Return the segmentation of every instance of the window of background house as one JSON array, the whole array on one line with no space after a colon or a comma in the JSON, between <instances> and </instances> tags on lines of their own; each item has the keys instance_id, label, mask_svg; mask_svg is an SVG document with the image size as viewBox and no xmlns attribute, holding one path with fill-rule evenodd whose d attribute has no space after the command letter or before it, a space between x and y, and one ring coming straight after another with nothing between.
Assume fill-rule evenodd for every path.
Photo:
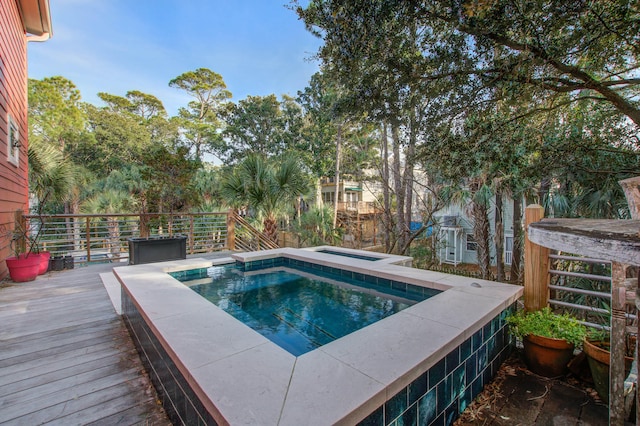
<instances>
[{"instance_id":1,"label":"window of background house","mask_svg":"<svg viewBox=\"0 0 640 426\"><path fill-rule=\"evenodd\" d=\"M19 166L19 159L20 139L19 130L17 125L9 115L8 117L8 130L7 153L7 157L8 161L16 166Z\"/></svg>"},{"instance_id":2,"label":"window of background house","mask_svg":"<svg viewBox=\"0 0 640 426\"><path fill-rule=\"evenodd\" d=\"M476 251L477 249L477 244L475 239L473 235L471 234L466 234L466 250L469 251Z\"/></svg>"}]
</instances>

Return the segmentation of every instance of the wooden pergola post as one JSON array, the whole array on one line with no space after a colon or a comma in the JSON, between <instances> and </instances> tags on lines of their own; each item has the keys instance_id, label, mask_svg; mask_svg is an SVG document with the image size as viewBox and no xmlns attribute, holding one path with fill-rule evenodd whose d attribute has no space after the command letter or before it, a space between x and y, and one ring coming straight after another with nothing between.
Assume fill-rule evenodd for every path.
<instances>
[{"instance_id":1,"label":"wooden pergola post","mask_svg":"<svg viewBox=\"0 0 640 426\"><path fill-rule=\"evenodd\" d=\"M530 241L528 235L528 228L531 223L537 222L544 218L544 208L536 204L526 206L525 213L525 232L524 255L524 302L526 311L533 311L542 309L548 305L549 293L549 249L538 245Z\"/></svg>"},{"instance_id":2,"label":"wooden pergola post","mask_svg":"<svg viewBox=\"0 0 640 426\"><path fill-rule=\"evenodd\" d=\"M235 250L235 226L234 211L229 209L227 216L227 250Z\"/></svg>"}]
</instances>

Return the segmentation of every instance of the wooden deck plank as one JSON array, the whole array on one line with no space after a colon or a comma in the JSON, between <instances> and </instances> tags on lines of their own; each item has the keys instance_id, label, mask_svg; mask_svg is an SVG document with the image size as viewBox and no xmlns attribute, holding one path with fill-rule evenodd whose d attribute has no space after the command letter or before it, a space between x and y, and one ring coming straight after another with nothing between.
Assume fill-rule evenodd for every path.
<instances>
[{"instance_id":1,"label":"wooden deck plank","mask_svg":"<svg viewBox=\"0 0 640 426\"><path fill-rule=\"evenodd\" d=\"M65 377L42 378L41 380L29 380L26 384L16 383L8 386L9 390L0 388L0 418L4 417L4 412L14 405L29 401L29 409L44 403L50 398L61 398L68 394L72 394L76 397L85 393L93 392L107 384L111 386L120 381L125 381L130 378L130 374L135 372L135 369L124 370L124 375L122 369L117 362L100 367L94 368L89 371L81 371L77 374L70 369ZM15 387L15 391L10 390Z\"/></svg>"},{"instance_id":2,"label":"wooden deck plank","mask_svg":"<svg viewBox=\"0 0 640 426\"><path fill-rule=\"evenodd\" d=\"M97 421L105 417L110 417L121 413L124 411L131 409L130 403L126 398L119 396L112 398L105 390L89 395L85 398L81 398L66 405L61 416L49 422L42 424L64 426L89 423ZM111 394L122 394L121 389L114 389ZM140 415L143 413L137 413L138 420L142 421L145 417ZM76 406L84 408L76 411L70 411L76 409ZM94 401L96 405L87 406ZM153 403L150 399L144 403ZM95 409L99 404L99 410ZM127 388L128 391L129 386L125 385Z\"/></svg>"},{"instance_id":3,"label":"wooden deck plank","mask_svg":"<svg viewBox=\"0 0 640 426\"><path fill-rule=\"evenodd\" d=\"M77 374L108 365L121 353L117 348L108 348L99 351L51 363L44 363L28 369L20 369L9 374L4 375L0 377L0 396L2 396L2 392L7 390L15 392L21 389L27 389L34 385L34 383L51 381L58 377L65 377L70 374Z\"/></svg>"},{"instance_id":4,"label":"wooden deck plank","mask_svg":"<svg viewBox=\"0 0 640 426\"><path fill-rule=\"evenodd\" d=\"M116 314L98 274L110 271L112 265L101 266L49 273L30 283L0 284L0 321L4 325L0 330L0 424L86 424L95 422L103 424L144 424L147 419L154 419L154 424L170 424L161 407L156 404L156 396L122 320Z\"/></svg>"},{"instance_id":5,"label":"wooden deck plank","mask_svg":"<svg viewBox=\"0 0 640 426\"><path fill-rule=\"evenodd\" d=\"M99 417L82 419L78 422L67 421L59 424L79 424L91 422L105 416L115 414L108 411L108 402L118 398L129 406L120 409L119 411L131 407L131 399L127 396L133 388L131 384L124 382L114 382L110 376L100 381L100 386L93 389L84 385L78 393L73 392L74 398L67 398L71 393L66 394L62 393L53 394L36 401L29 407L22 406L15 409L11 407L4 412L0 413L0 419L5 419L24 424L44 424L80 411L86 411L86 415L92 412ZM145 399L140 402L150 402ZM107 410L103 415L103 408Z\"/></svg>"},{"instance_id":6,"label":"wooden deck plank","mask_svg":"<svg viewBox=\"0 0 640 426\"><path fill-rule=\"evenodd\" d=\"M33 332L53 331L57 330L60 326L68 326L84 324L89 320L99 320L112 318L112 313L104 311L102 312L96 312L94 316L90 314L84 315L69 316L62 314L58 314L45 316L35 315L31 321L23 318L14 322L8 323L6 329L0 332L0 340L2 340L27 334L21 331L25 327L30 326Z\"/></svg>"},{"instance_id":7,"label":"wooden deck plank","mask_svg":"<svg viewBox=\"0 0 640 426\"><path fill-rule=\"evenodd\" d=\"M14 350L7 351L7 356L0 359L0 368L6 368L17 363L39 359L44 356L59 354L75 349L85 348L111 340L108 335L93 337L90 335L76 335L73 339L69 338L67 341L58 343L51 342L49 346L37 346L37 342L24 343L34 345L30 350L21 347Z\"/></svg>"},{"instance_id":8,"label":"wooden deck plank","mask_svg":"<svg viewBox=\"0 0 640 426\"><path fill-rule=\"evenodd\" d=\"M105 354L110 354L110 356L119 352L119 349L115 348L112 342L108 342L78 349L74 349L49 356L45 356L26 362L16 362L11 369L8 368L0 369L0 383L9 383L11 379L11 375L27 370L32 374L38 374L43 369L51 369L50 364L62 368L66 365L72 365L82 359L89 359L92 357L99 357Z\"/></svg>"},{"instance_id":9,"label":"wooden deck plank","mask_svg":"<svg viewBox=\"0 0 640 426\"><path fill-rule=\"evenodd\" d=\"M76 325L64 326L57 328L55 333L48 331L35 332L0 340L4 346L0 350L0 359L2 359L2 354L16 352L15 345L24 345L26 348L32 348L32 342L37 341L39 345L45 344L50 348L49 344L57 343L59 344L50 346L58 346L68 341L75 341L78 336L98 336L102 334L109 335L115 329L120 327L119 319L115 318L110 318L93 321L88 321L83 324ZM26 352L30 351L27 349L22 349Z\"/></svg>"}]
</instances>

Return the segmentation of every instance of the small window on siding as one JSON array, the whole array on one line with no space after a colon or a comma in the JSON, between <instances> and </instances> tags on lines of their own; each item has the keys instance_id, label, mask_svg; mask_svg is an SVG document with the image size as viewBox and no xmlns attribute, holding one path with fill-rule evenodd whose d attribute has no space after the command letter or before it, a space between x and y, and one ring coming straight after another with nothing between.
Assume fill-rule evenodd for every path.
<instances>
[{"instance_id":1,"label":"small window on siding","mask_svg":"<svg viewBox=\"0 0 640 426\"><path fill-rule=\"evenodd\" d=\"M8 129L7 152L7 160L16 166L19 166L20 139L19 130L17 125L9 115L8 117Z\"/></svg>"},{"instance_id":2,"label":"small window on siding","mask_svg":"<svg viewBox=\"0 0 640 426\"><path fill-rule=\"evenodd\" d=\"M471 234L466 234L466 250L469 251L476 251L477 249L477 244L475 239L473 235Z\"/></svg>"}]
</instances>

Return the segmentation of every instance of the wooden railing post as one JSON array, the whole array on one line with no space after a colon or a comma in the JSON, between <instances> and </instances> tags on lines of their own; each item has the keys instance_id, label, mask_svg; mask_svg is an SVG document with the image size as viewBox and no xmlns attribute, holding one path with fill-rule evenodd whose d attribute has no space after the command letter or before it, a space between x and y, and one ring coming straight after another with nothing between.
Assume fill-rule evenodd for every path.
<instances>
[{"instance_id":1,"label":"wooden railing post","mask_svg":"<svg viewBox=\"0 0 640 426\"><path fill-rule=\"evenodd\" d=\"M534 204L526 207L525 212L525 233L524 256L524 302L526 311L533 311L542 309L548 305L549 293L549 249L531 242L528 237L528 228L530 224L541 220L544 216L544 209L541 205Z\"/></svg>"},{"instance_id":2,"label":"wooden railing post","mask_svg":"<svg viewBox=\"0 0 640 426\"><path fill-rule=\"evenodd\" d=\"M235 250L235 223L234 214L233 210L230 210L227 215L227 250Z\"/></svg>"}]
</instances>

